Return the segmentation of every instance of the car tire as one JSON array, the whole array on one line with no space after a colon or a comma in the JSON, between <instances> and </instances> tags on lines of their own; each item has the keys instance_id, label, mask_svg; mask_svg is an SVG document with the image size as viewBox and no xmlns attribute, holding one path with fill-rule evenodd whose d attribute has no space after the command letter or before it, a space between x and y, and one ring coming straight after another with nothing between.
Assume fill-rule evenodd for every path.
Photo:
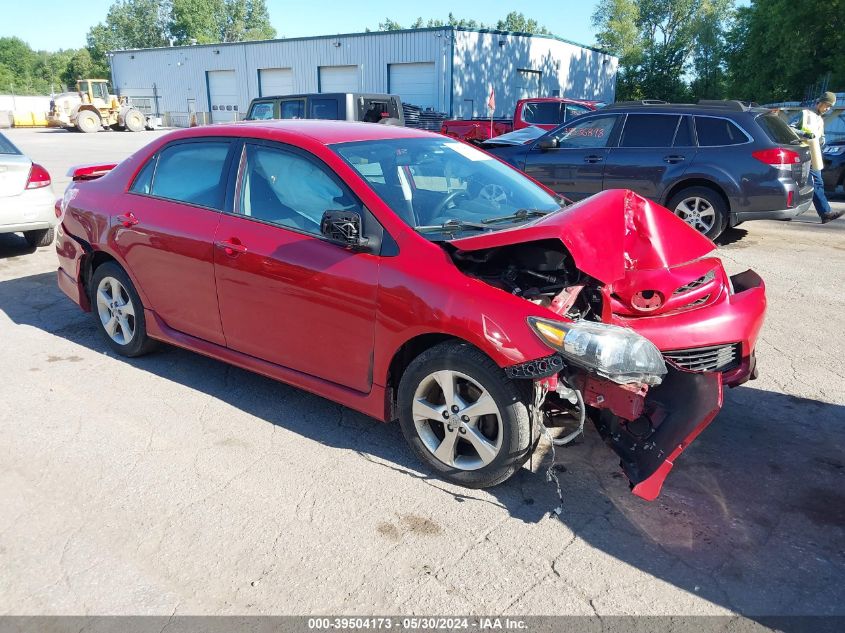
<instances>
[{"instance_id":1,"label":"car tire","mask_svg":"<svg viewBox=\"0 0 845 633\"><path fill-rule=\"evenodd\" d=\"M90 283L90 298L93 314L99 329L112 349L118 354L128 357L136 357L147 353L155 347L156 343L147 336L143 304L126 272L116 262L106 262L96 268Z\"/></svg>"},{"instance_id":2,"label":"car tire","mask_svg":"<svg viewBox=\"0 0 845 633\"><path fill-rule=\"evenodd\" d=\"M76 128L83 133L91 133L99 131L102 127L101 121L98 115L93 112L88 110L85 110L77 114Z\"/></svg>"},{"instance_id":3,"label":"car tire","mask_svg":"<svg viewBox=\"0 0 845 633\"><path fill-rule=\"evenodd\" d=\"M52 228L47 229L28 231L24 232L24 236L29 245L33 248L50 246L53 243L55 235L55 230Z\"/></svg>"},{"instance_id":4,"label":"car tire","mask_svg":"<svg viewBox=\"0 0 845 633\"><path fill-rule=\"evenodd\" d=\"M479 350L466 343L446 342L430 348L411 362L401 378L398 393L399 421L403 435L418 458L441 479L469 488L487 488L505 481L525 463L534 447L526 394L504 375L504 371ZM449 408L444 384L458 396ZM472 416L472 407L484 415ZM450 416L447 421L443 414L448 408Z\"/></svg>"},{"instance_id":5,"label":"car tire","mask_svg":"<svg viewBox=\"0 0 845 633\"><path fill-rule=\"evenodd\" d=\"M708 238L714 240L724 231L728 221L728 210L722 196L712 188L696 186L684 189L675 194L669 201L667 206L672 212Z\"/></svg>"},{"instance_id":6,"label":"car tire","mask_svg":"<svg viewBox=\"0 0 845 633\"><path fill-rule=\"evenodd\" d=\"M124 117L124 121L126 129L131 132L143 132L146 126L146 121L144 115L138 110L133 108L126 112Z\"/></svg>"}]
</instances>

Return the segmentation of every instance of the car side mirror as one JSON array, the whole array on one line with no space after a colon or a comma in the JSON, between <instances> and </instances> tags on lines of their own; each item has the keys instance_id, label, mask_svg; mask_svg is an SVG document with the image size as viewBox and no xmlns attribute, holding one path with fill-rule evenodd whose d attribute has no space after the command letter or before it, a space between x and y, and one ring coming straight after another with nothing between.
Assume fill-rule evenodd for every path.
<instances>
[{"instance_id":1,"label":"car side mirror","mask_svg":"<svg viewBox=\"0 0 845 633\"><path fill-rule=\"evenodd\" d=\"M553 137L554 138L541 139L537 144L537 148L543 151L547 151L551 149L558 149L559 145L558 139Z\"/></svg>"},{"instance_id":2,"label":"car side mirror","mask_svg":"<svg viewBox=\"0 0 845 633\"><path fill-rule=\"evenodd\" d=\"M321 219L321 234L332 242L353 250L367 250L369 239L361 237L361 229L362 223L360 214L354 211L332 210L326 210Z\"/></svg>"}]
</instances>

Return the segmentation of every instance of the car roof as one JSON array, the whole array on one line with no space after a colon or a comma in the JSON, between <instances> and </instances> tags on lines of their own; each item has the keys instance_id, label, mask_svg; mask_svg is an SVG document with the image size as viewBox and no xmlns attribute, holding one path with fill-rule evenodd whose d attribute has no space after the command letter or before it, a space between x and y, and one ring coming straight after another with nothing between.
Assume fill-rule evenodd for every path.
<instances>
[{"instance_id":1,"label":"car roof","mask_svg":"<svg viewBox=\"0 0 845 633\"><path fill-rule=\"evenodd\" d=\"M435 133L417 129L385 124L327 120L301 119L293 120L242 121L236 123L209 125L185 129L169 135L170 139L206 136L222 136L251 137L282 140L290 140L294 138L308 139L324 145L358 141L435 137L444 140L452 140Z\"/></svg>"},{"instance_id":2,"label":"car roof","mask_svg":"<svg viewBox=\"0 0 845 633\"><path fill-rule=\"evenodd\" d=\"M345 97L350 94L357 97L374 98L393 98L398 95L383 93L349 92L350 93L339 92L334 93L307 93L276 95L264 95L253 99L252 102L258 102L270 100L285 99L320 98L330 98Z\"/></svg>"},{"instance_id":3,"label":"car roof","mask_svg":"<svg viewBox=\"0 0 845 633\"><path fill-rule=\"evenodd\" d=\"M683 104L661 103L620 103L607 105L598 112L609 112L655 114L665 113L678 114L692 114L718 116L740 116L745 115L756 116L770 111L769 109L760 107L752 107L740 108L732 104Z\"/></svg>"}]
</instances>

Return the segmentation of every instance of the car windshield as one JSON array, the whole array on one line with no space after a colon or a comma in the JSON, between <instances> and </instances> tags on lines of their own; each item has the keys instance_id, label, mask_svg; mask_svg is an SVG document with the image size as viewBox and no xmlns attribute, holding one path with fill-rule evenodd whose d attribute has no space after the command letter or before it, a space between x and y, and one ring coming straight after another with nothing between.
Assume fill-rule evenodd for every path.
<instances>
[{"instance_id":1,"label":"car windshield","mask_svg":"<svg viewBox=\"0 0 845 633\"><path fill-rule=\"evenodd\" d=\"M444 138L415 138L355 142L333 145L332 149L361 175L377 195L404 221L421 232L428 232L442 226L442 232L452 233L467 230L485 230L512 225L559 209L562 201L516 171L472 146Z\"/></svg>"},{"instance_id":2,"label":"car windshield","mask_svg":"<svg viewBox=\"0 0 845 633\"><path fill-rule=\"evenodd\" d=\"M492 146L504 144L521 145L528 143L546 134L547 130L533 125L486 140L483 144Z\"/></svg>"}]
</instances>

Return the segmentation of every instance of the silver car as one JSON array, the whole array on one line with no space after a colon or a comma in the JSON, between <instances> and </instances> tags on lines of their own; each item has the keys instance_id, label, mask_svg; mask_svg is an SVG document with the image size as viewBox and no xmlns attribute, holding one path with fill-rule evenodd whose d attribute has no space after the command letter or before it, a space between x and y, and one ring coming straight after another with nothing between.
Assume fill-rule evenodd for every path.
<instances>
[{"instance_id":1,"label":"silver car","mask_svg":"<svg viewBox=\"0 0 845 633\"><path fill-rule=\"evenodd\" d=\"M22 233L31 247L49 246L53 241L57 220L54 209L55 199L50 176L46 169L35 163L25 155L6 137L0 132L0 233Z\"/></svg>"}]
</instances>

